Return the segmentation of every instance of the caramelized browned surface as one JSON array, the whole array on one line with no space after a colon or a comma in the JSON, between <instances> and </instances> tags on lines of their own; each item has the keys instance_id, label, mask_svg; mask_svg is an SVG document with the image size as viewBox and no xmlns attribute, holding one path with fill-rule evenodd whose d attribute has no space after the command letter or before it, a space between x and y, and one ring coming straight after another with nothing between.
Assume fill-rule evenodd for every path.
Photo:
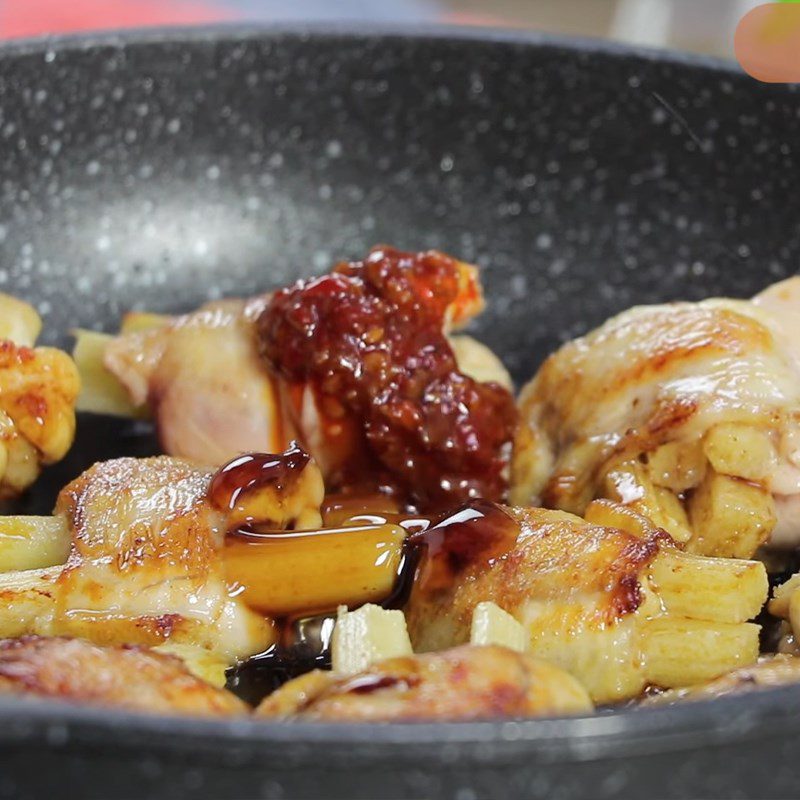
<instances>
[{"instance_id":1,"label":"caramelized browned surface","mask_svg":"<svg viewBox=\"0 0 800 800\"><path fill-rule=\"evenodd\" d=\"M98 463L62 490L55 511L65 516L72 530L72 548L66 568L56 582L56 603L51 624L52 632L84 636L104 642L133 642L152 644L173 637L205 646L230 656L251 654L273 638L266 622L229 596L219 554L228 524L227 516L209 502L206 492L213 471L170 457L144 459L127 458Z\"/></svg>"},{"instance_id":2,"label":"caramelized browned surface","mask_svg":"<svg viewBox=\"0 0 800 800\"><path fill-rule=\"evenodd\" d=\"M13 497L32 483L38 475L42 464L50 464L61 459L72 444L75 428L75 402L81 385L75 364L64 352L51 348L30 348L0 339L0 498Z\"/></svg>"},{"instance_id":3,"label":"caramelized browned surface","mask_svg":"<svg viewBox=\"0 0 800 800\"><path fill-rule=\"evenodd\" d=\"M175 458L123 459L98 463L61 491L53 519L68 549L67 564L0 577L0 625L8 636L29 633L81 636L102 643L157 644L164 640L199 645L229 662L265 649L276 641L274 618L329 611L344 603L380 602L392 593L401 561L405 531L398 525L383 523L321 528L322 479L313 460L295 444L283 454L244 454L215 472Z\"/></svg>"},{"instance_id":4,"label":"caramelized browned surface","mask_svg":"<svg viewBox=\"0 0 800 800\"><path fill-rule=\"evenodd\" d=\"M311 673L288 683L265 700L256 711L259 716L341 721L463 720L505 717L539 716L590 711L591 703L579 683L557 667L505 648L493 646L479 647L468 646L431 654L391 659L381 662L354 676L338 677L331 673Z\"/></svg>"},{"instance_id":5,"label":"caramelized browned surface","mask_svg":"<svg viewBox=\"0 0 800 800\"><path fill-rule=\"evenodd\" d=\"M636 308L619 315L588 335L567 344L549 358L521 394L521 426L515 446L513 501L542 503L580 513L592 496L597 471L611 454L647 452L665 441L702 435L715 422L742 422L782 426L800 407L800 380L789 355L780 347L775 332L753 304L742 301L709 301Z\"/></svg>"},{"instance_id":6,"label":"caramelized browned surface","mask_svg":"<svg viewBox=\"0 0 800 800\"><path fill-rule=\"evenodd\" d=\"M207 574L215 548L214 531L219 531L223 521L222 514L205 501L211 471L178 459L156 457L147 459L124 458L97 463L65 487L59 495L54 514L62 514L69 520L73 534L73 549L68 566L105 556L113 556L115 570L134 573L138 570L157 567L160 571L178 568L202 578Z\"/></svg>"},{"instance_id":7,"label":"caramelized browned surface","mask_svg":"<svg viewBox=\"0 0 800 800\"><path fill-rule=\"evenodd\" d=\"M535 508L511 509L478 503L450 516L448 521L411 538L420 550L420 560L406 613L412 641L420 649L433 649L467 641L473 610L480 601L492 601L522 621L527 608L552 601L575 604L574 630L602 630L634 612L641 603L645 568L657 554L660 533L641 539L618 529L598 526L566 513ZM570 627L565 627L564 636L570 635Z\"/></svg>"},{"instance_id":8,"label":"caramelized browned surface","mask_svg":"<svg viewBox=\"0 0 800 800\"><path fill-rule=\"evenodd\" d=\"M302 517L318 523L323 490L318 470L305 458L296 465L302 476L297 480L253 482L250 472L238 475L240 486L235 487L237 470L228 471L210 500L207 493L215 471L182 460L163 456L146 459L126 458L97 463L60 492L54 515L63 521L70 543L67 565L0 576L0 612L7 635L38 634L81 636L101 644L132 643L154 645L168 640L202 646L229 661L261 651L275 641L273 621L253 611L232 591L223 556L226 532L244 523L264 523L275 529L297 527ZM265 465L293 458L279 454L259 460ZM258 581L278 581L268 570L258 575Z\"/></svg>"},{"instance_id":9,"label":"caramelized browned surface","mask_svg":"<svg viewBox=\"0 0 800 800\"><path fill-rule=\"evenodd\" d=\"M513 503L542 505L581 514L593 498L604 497L630 504L651 516L689 549L706 555L749 558L761 543L781 547L800 544L800 349L796 340L800 315L800 278L794 277L770 287L750 301L722 299L631 308L551 355L520 395L520 423L514 446L511 499ZM739 489L729 479L751 481L755 489ZM736 508L744 509L737 521Z\"/></svg>"},{"instance_id":10,"label":"caramelized browned surface","mask_svg":"<svg viewBox=\"0 0 800 800\"><path fill-rule=\"evenodd\" d=\"M159 653L137 646L103 647L79 639L28 636L18 639L0 640L0 693L22 694L56 699L74 703L110 706L139 711L220 716L245 713L248 707L231 693L214 687L191 674L177 657Z\"/></svg>"}]
</instances>

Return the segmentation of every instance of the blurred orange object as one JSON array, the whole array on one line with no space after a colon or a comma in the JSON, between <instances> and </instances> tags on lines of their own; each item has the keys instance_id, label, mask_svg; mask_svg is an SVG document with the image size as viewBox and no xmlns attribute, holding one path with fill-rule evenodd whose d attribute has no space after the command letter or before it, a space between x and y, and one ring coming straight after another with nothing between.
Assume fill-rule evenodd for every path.
<instances>
[{"instance_id":1,"label":"blurred orange object","mask_svg":"<svg viewBox=\"0 0 800 800\"><path fill-rule=\"evenodd\" d=\"M230 8L211 2L192 0L7 0L0 0L0 37L9 38L78 31L132 27L206 23L232 19L236 16Z\"/></svg>"},{"instance_id":2,"label":"blurred orange object","mask_svg":"<svg viewBox=\"0 0 800 800\"><path fill-rule=\"evenodd\" d=\"M800 82L800 2L779 3L773 2L757 6L742 18L736 30L734 44L736 56L743 69L751 76L761 81L773 83L780 82Z\"/></svg>"}]
</instances>

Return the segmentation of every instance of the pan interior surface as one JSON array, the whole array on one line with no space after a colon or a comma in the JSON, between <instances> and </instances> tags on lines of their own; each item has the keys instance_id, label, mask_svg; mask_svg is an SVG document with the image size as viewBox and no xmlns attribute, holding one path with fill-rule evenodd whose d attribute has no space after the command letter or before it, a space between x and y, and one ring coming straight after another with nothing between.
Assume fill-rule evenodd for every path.
<instances>
[{"instance_id":1,"label":"pan interior surface","mask_svg":"<svg viewBox=\"0 0 800 800\"><path fill-rule=\"evenodd\" d=\"M0 288L35 303L45 320L44 341L68 346L70 328L114 330L127 310L180 311L221 296L245 295L326 270L338 259L362 256L376 242L411 249L438 248L481 266L488 304L473 331L501 356L520 385L555 347L630 305L719 295L746 296L797 270L800 253L800 195L797 191L800 92L794 87L760 84L719 63L519 35L427 34L216 30L126 35L9 46L0 53L0 135L4 162L0 198ZM532 762L519 742L529 741L556 760L590 761L610 753L568 743L625 733L626 749L640 732L659 749L699 747L703 737L726 726L747 743L770 726L773 745L799 698L787 692L698 707L541 723L430 726L441 777L401 784L420 793L459 789L451 766L479 753L463 771L465 787L483 786L477 773L496 774L507 797L522 789L500 771L500 764ZM342 796L367 796L390 744L399 755L421 752L391 727L299 735L272 725L233 727L196 721L187 741L213 743L235 765L238 747L243 774L260 775L254 761L270 740L276 774L296 770L325 742L357 740L366 783L341 777ZM119 750L140 746L151 755L198 769L179 746L155 756L150 751L176 734L167 724L55 707L25 723L25 705L2 703L0 714L15 722L2 737L24 754L26 745L50 736L56 750L79 742L84 760L104 743ZM70 457L49 471L17 508L18 513L49 513L57 490L93 461L115 455L157 452L148 426L86 416ZM574 781L552 767L540 792L564 779L566 797L583 796L592 779L587 769ZM293 786L308 795L309 785L277 777L265 797ZM549 751L539 733L549 724L554 743ZM205 788L227 786L201 771ZM645 778L632 768L625 787ZM142 728L156 738L143 745ZM342 765L353 763L334 746Z\"/></svg>"}]
</instances>

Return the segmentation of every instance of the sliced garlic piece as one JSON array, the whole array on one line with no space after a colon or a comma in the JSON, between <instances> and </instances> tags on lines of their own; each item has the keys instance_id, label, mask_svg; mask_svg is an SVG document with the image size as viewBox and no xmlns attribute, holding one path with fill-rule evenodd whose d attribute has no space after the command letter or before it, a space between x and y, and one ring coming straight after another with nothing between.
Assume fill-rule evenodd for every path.
<instances>
[{"instance_id":1,"label":"sliced garlic piece","mask_svg":"<svg viewBox=\"0 0 800 800\"><path fill-rule=\"evenodd\" d=\"M497 645L504 646L519 652L525 652L528 638L524 628L512 615L505 611L493 602L487 601L477 604L473 612L471 628L470 643L474 645Z\"/></svg>"},{"instance_id":2,"label":"sliced garlic piece","mask_svg":"<svg viewBox=\"0 0 800 800\"><path fill-rule=\"evenodd\" d=\"M387 610L372 604L367 604L352 612L348 612L345 606L339 606L337 620L332 637L332 668L334 672L345 674L353 674L364 670L377 661L390 658L413 655L412 649L403 612L398 610Z\"/></svg>"}]
</instances>

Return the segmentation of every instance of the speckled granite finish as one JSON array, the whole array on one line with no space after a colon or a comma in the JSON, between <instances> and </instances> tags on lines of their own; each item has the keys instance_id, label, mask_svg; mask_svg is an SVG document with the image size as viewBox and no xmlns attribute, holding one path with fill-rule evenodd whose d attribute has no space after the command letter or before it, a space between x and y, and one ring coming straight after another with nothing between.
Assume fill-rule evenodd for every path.
<instances>
[{"instance_id":1,"label":"speckled granite finish","mask_svg":"<svg viewBox=\"0 0 800 800\"><path fill-rule=\"evenodd\" d=\"M79 49L45 48L0 60L0 146L4 155L0 199L0 285L34 298L48 318L51 341L69 325L111 326L126 308L187 309L200 300L273 286L299 275L325 270L336 258L360 255L376 241L410 248L438 246L484 266L491 307L477 328L507 359L518 379L526 378L549 348L631 303L725 292L745 294L800 264L800 196L793 192L800 169L800 92L763 85L725 71L548 46L383 37L358 38L336 35L311 40L288 34L242 40L160 42Z\"/></svg>"},{"instance_id":2,"label":"speckled granite finish","mask_svg":"<svg viewBox=\"0 0 800 800\"><path fill-rule=\"evenodd\" d=\"M184 310L205 299L269 288L385 241L406 248L439 247L483 266L490 308L475 328L523 381L552 347L633 303L721 294L747 295L800 265L800 90L758 84L718 64L500 34L482 41L475 33L435 36L264 33L230 30L11 46L0 53L0 288L33 300L46 318L46 341L62 343L74 325L111 329L127 309ZM800 698L793 691L669 712L654 711L556 723L427 727L416 736L394 727L332 731L197 723L183 728L82 711L31 716L12 704L0 706L0 742L4 742L0 797L35 797L70 784L81 796L172 797L577 797L785 796L796 791L800 775L796 752ZM46 509L55 488L108 450L145 453L152 443L135 430L100 420L84 425L73 457L51 473L21 509Z\"/></svg>"}]
</instances>

